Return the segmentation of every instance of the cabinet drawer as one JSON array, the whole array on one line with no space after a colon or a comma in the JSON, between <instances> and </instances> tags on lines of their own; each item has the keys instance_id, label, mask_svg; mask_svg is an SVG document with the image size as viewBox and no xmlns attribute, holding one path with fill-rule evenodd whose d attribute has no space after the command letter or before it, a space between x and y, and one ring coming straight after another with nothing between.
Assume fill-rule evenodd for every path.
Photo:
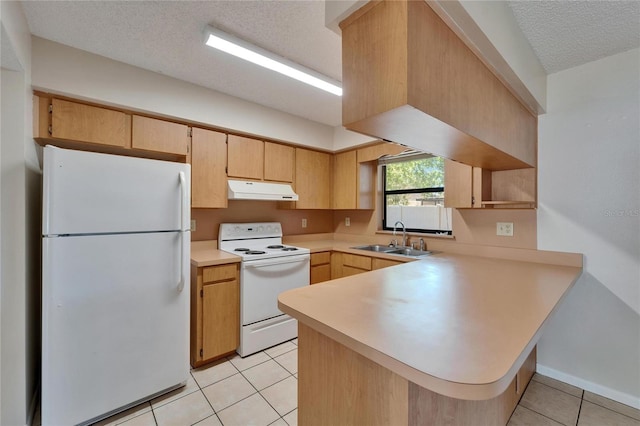
<instances>
[{"instance_id":1,"label":"cabinet drawer","mask_svg":"<svg viewBox=\"0 0 640 426\"><path fill-rule=\"evenodd\" d=\"M235 279L237 276L237 264L233 264L229 265L215 266L203 268L203 282L205 283Z\"/></svg>"},{"instance_id":2,"label":"cabinet drawer","mask_svg":"<svg viewBox=\"0 0 640 426\"><path fill-rule=\"evenodd\" d=\"M330 252L326 251L328 252L312 253L311 256L311 266L326 264L330 264Z\"/></svg>"},{"instance_id":3,"label":"cabinet drawer","mask_svg":"<svg viewBox=\"0 0 640 426\"><path fill-rule=\"evenodd\" d=\"M344 253L343 256L343 266L350 266L359 269L367 270L371 270L371 258L369 257Z\"/></svg>"}]
</instances>

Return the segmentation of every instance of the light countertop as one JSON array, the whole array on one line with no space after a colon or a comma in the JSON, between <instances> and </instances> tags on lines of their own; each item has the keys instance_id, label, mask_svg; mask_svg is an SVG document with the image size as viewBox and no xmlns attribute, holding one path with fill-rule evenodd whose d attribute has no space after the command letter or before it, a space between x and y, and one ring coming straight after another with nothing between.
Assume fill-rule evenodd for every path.
<instances>
[{"instance_id":1,"label":"light countertop","mask_svg":"<svg viewBox=\"0 0 640 426\"><path fill-rule=\"evenodd\" d=\"M327 336L413 382L437 393L460 399L488 399L500 394L509 384L540 336L544 324L562 299L581 274L581 267L440 253L424 259L285 292L279 296L279 309ZM336 241L308 243L308 248L336 249Z\"/></svg>"},{"instance_id":2,"label":"light countertop","mask_svg":"<svg viewBox=\"0 0 640 426\"><path fill-rule=\"evenodd\" d=\"M202 267L234 263L238 263L241 261L241 257L217 249L217 241L195 241L191 243L191 265L198 267Z\"/></svg>"}]
</instances>

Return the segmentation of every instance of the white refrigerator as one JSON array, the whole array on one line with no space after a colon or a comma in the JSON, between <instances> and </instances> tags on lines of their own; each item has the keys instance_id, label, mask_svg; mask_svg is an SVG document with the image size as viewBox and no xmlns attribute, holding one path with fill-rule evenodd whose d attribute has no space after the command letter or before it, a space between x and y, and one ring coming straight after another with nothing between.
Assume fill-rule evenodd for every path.
<instances>
[{"instance_id":1,"label":"white refrigerator","mask_svg":"<svg viewBox=\"0 0 640 426\"><path fill-rule=\"evenodd\" d=\"M69 150L48 146L44 149L43 172L42 383L41 417L43 425L66 425L90 423L180 386L186 383L189 373L190 166L186 164Z\"/></svg>"}]
</instances>

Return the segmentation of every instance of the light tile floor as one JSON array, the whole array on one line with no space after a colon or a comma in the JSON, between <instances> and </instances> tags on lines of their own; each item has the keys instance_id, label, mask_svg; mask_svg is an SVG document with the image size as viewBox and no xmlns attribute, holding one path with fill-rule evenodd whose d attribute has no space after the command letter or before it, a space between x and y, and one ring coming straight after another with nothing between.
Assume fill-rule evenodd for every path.
<instances>
[{"instance_id":1,"label":"light tile floor","mask_svg":"<svg viewBox=\"0 0 640 426\"><path fill-rule=\"evenodd\" d=\"M232 356L192 371L186 386L102 421L98 425L148 426L163 425L233 426L256 425L290 426L297 425L297 339L290 341L245 358ZM559 426L602 426L607 425L640 426L640 410L635 409L556 380L536 374L533 378L510 420L507 426ZM33 426L40 426L38 412Z\"/></svg>"}]
</instances>

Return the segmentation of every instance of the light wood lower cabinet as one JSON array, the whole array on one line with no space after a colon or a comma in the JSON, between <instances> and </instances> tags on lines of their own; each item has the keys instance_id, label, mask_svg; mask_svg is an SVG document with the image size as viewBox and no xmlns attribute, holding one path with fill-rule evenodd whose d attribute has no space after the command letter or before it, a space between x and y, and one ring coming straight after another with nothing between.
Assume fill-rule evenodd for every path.
<instances>
[{"instance_id":1,"label":"light wood lower cabinet","mask_svg":"<svg viewBox=\"0 0 640 426\"><path fill-rule=\"evenodd\" d=\"M298 365L299 369L298 394L298 424L311 425L343 425L350 424L373 425L447 425L466 426L489 425L506 425L536 369L536 347L531 352L505 391L501 394L489 400L465 400L448 397L429 390L403 377L302 323L299 323Z\"/></svg>"},{"instance_id":2,"label":"light wood lower cabinet","mask_svg":"<svg viewBox=\"0 0 640 426\"><path fill-rule=\"evenodd\" d=\"M191 275L191 364L195 367L221 357L235 351L239 345L240 312L239 301L239 263L199 268L192 266Z\"/></svg>"},{"instance_id":3,"label":"light wood lower cabinet","mask_svg":"<svg viewBox=\"0 0 640 426\"><path fill-rule=\"evenodd\" d=\"M398 265L404 263L404 262L397 261L386 259L376 258L372 258L372 270L382 269L384 268L393 266Z\"/></svg>"},{"instance_id":4,"label":"light wood lower cabinet","mask_svg":"<svg viewBox=\"0 0 640 426\"><path fill-rule=\"evenodd\" d=\"M327 281L331 279L331 252L327 251L325 252L311 253L310 280L310 284L318 284L316 283Z\"/></svg>"}]
</instances>

